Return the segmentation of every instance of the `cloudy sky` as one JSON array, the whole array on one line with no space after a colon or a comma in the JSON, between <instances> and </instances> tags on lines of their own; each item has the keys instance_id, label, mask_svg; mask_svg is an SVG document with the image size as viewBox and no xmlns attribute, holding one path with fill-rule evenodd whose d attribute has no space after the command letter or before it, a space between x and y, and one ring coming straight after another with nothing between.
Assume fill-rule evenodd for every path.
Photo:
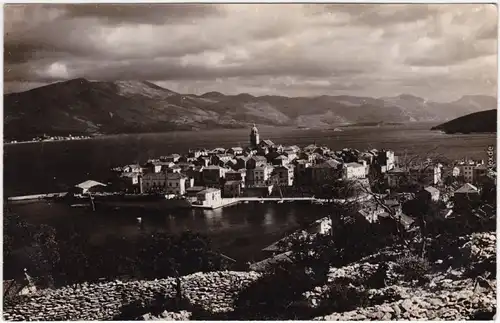
<instances>
[{"instance_id":1,"label":"cloudy sky","mask_svg":"<svg viewBox=\"0 0 500 323\"><path fill-rule=\"evenodd\" d=\"M210 91L219 91L227 94L248 93L256 95L274 94L290 96L305 96L346 94L379 97L408 93L434 100L447 101L469 94L497 95L497 7L485 4L453 4L439 5L407 4L397 5L375 4L259 4L217 4L121 5L61 4L55 5L29 4L25 5L6 5L4 13L4 81L6 92L14 92L57 81L80 77L92 80L149 80L175 91L199 94Z\"/></svg>"}]
</instances>

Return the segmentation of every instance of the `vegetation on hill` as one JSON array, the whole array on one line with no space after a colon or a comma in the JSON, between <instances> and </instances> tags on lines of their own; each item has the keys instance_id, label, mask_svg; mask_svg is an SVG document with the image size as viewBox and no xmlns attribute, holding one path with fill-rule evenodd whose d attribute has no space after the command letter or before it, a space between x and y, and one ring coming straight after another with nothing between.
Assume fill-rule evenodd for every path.
<instances>
[{"instance_id":1,"label":"vegetation on hill","mask_svg":"<svg viewBox=\"0 0 500 323\"><path fill-rule=\"evenodd\" d=\"M497 109L490 110L477 112L463 116L442 124L432 128L431 130L439 130L443 131L448 134L461 133L465 134L470 133L476 133L497 132Z\"/></svg>"}]
</instances>

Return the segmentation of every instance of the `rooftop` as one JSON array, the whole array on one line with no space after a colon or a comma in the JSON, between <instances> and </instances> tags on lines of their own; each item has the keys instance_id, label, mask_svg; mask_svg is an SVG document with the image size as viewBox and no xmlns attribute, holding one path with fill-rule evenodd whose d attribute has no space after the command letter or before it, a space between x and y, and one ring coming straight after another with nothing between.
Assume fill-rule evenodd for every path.
<instances>
[{"instance_id":1,"label":"rooftop","mask_svg":"<svg viewBox=\"0 0 500 323\"><path fill-rule=\"evenodd\" d=\"M105 186L107 185L93 180L88 180L74 186L84 189L88 189L97 186Z\"/></svg>"},{"instance_id":2,"label":"rooftop","mask_svg":"<svg viewBox=\"0 0 500 323\"><path fill-rule=\"evenodd\" d=\"M198 194L203 194L215 192L220 192L220 189L212 188L207 188L203 190L198 192Z\"/></svg>"},{"instance_id":3,"label":"rooftop","mask_svg":"<svg viewBox=\"0 0 500 323\"><path fill-rule=\"evenodd\" d=\"M194 187L187 188L186 191L189 192L199 192L205 190L205 187L201 186L192 186Z\"/></svg>"},{"instance_id":4,"label":"rooftop","mask_svg":"<svg viewBox=\"0 0 500 323\"><path fill-rule=\"evenodd\" d=\"M362 164L354 162L350 162L350 163L343 164L347 167L356 168L363 168L361 167L365 168L364 167Z\"/></svg>"},{"instance_id":5,"label":"rooftop","mask_svg":"<svg viewBox=\"0 0 500 323\"><path fill-rule=\"evenodd\" d=\"M477 193L479 192L478 188L471 184L469 183L468 182L454 192L456 193Z\"/></svg>"},{"instance_id":6,"label":"rooftop","mask_svg":"<svg viewBox=\"0 0 500 323\"><path fill-rule=\"evenodd\" d=\"M425 187L424 190L432 194L438 193L441 192L437 189L431 186L427 186L429 187Z\"/></svg>"}]
</instances>

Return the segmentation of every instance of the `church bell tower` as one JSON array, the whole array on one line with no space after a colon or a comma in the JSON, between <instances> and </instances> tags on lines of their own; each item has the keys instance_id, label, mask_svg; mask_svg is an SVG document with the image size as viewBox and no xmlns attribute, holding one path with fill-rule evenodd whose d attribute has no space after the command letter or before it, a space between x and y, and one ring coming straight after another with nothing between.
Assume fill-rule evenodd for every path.
<instances>
[{"instance_id":1,"label":"church bell tower","mask_svg":"<svg viewBox=\"0 0 500 323\"><path fill-rule=\"evenodd\" d=\"M250 144L252 148L256 148L259 144L259 135L258 130L254 124L251 130L250 137Z\"/></svg>"}]
</instances>

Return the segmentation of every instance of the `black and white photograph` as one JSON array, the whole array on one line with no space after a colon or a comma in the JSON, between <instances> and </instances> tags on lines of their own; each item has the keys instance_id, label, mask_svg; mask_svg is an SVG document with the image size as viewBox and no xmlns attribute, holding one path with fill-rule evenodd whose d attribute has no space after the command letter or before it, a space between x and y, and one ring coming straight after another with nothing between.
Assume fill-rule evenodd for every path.
<instances>
[{"instance_id":1,"label":"black and white photograph","mask_svg":"<svg viewBox=\"0 0 500 323\"><path fill-rule=\"evenodd\" d=\"M104 3L4 3L3 116L3 284L2 319L6 321L208 321L374 321L495 320L497 299L496 265L498 37L498 6L490 3Z\"/></svg>"}]
</instances>

